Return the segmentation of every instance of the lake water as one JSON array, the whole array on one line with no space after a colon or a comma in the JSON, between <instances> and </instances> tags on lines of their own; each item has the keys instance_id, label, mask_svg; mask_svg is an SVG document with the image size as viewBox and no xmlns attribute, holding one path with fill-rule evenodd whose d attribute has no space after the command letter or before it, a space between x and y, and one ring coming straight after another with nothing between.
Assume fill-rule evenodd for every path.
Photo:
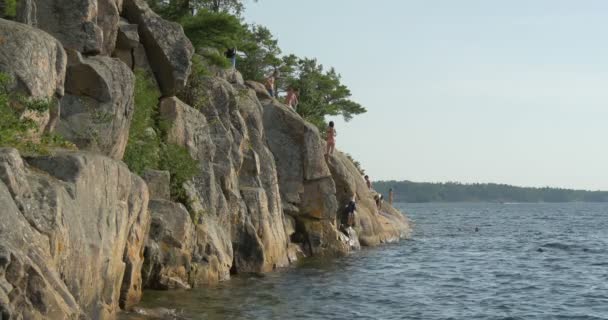
<instances>
[{"instance_id":1,"label":"lake water","mask_svg":"<svg viewBox=\"0 0 608 320\"><path fill-rule=\"evenodd\" d=\"M142 306L173 308L186 319L562 319L608 319L608 204L412 204L400 205L415 223L415 231L412 240L376 248L365 249L348 257L331 261L307 260L297 267L259 277L236 278L217 287L186 292L147 292Z\"/></svg>"}]
</instances>

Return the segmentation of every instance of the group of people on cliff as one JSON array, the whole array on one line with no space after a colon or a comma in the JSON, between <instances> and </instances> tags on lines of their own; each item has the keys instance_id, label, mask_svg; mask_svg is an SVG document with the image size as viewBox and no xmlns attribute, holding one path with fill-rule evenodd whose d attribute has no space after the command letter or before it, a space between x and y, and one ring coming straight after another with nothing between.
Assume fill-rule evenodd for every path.
<instances>
[{"instance_id":1,"label":"group of people on cliff","mask_svg":"<svg viewBox=\"0 0 608 320\"><path fill-rule=\"evenodd\" d=\"M325 132L326 145L325 156L329 157L335 150L337 132L333 121L330 121ZM276 82L280 75L279 71L275 69L272 73L265 78L264 87L271 98L278 98L276 86ZM355 225L356 200L356 194L353 194L350 200L346 205L344 210L346 219L345 223L346 227L351 227ZM289 85L284 101L286 105L296 111L299 103L299 89ZM384 199L383 195L379 193L375 193L368 175L365 175L364 177L367 188L374 193L373 198L377 209L376 214L380 214ZM236 68L237 48L228 48L225 53L226 58L229 59L232 69ZM389 191L389 202L392 206L393 200L393 193L392 188Z\"/></svg>"}]
</instances>

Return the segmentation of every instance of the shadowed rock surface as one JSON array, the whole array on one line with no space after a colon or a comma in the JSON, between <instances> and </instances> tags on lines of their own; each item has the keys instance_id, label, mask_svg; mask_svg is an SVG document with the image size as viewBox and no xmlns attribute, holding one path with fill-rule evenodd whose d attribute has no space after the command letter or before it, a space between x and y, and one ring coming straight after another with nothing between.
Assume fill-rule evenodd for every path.
<instances>
[{"instance_id":1,"label":"shadowed rock surface","mask_svg":"<svg viewBox=\"0 0 608 320\"><path fill-rule=\"evenodd\" d=\"M70 58L70 65L67 70L66 81L66 95L61 101L61 118L57 126L57 132L74 143L80 148L99 152L118 160L122 159L127 143L130 124L134 109L134 82L135 78L131 70L120 60L104 56L97 56L83 59L78 52L72 52Z\"/></svg>"},{"instance_id":2,"label":"shadowed rock surface","mask_svg":"<svg viewBox=\"0 0 608 320\"><path fill-rule=\"evenodd\" d=\"M149 61L152 68L160 85L163 95L168 97L174 95L185 86L186 82L191 71L191 60L194 50L190 40L184 35L183 28L178 24L174 22L170 22L163 19L151 10L145 0L125 0L123 14L130 22L139 25L139 36L146 50Z\"/></svg>"}]
</instances>

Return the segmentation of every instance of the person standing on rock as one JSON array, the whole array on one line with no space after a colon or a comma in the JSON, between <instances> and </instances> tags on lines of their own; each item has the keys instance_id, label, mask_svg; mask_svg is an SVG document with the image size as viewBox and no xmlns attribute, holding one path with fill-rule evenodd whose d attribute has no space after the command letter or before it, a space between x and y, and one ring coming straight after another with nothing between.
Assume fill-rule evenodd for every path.
<instances>
[{"instance_id":1,"label":"person standing on rock","mask_svg":"<svg viewBox=\"0 0 608 320\"><path fill-rule=\"evenodd\" d=\"M392 205L393 205L393 201L394 197L393 190L391 187L389 190L389 204Z\"/></svg>"},{"instance_id":2,"label":"person standing on rock","mask_svg":"<svg viewBox=\"0 0 608 320\"><path fill-rule=\"evenodd\" d=\"M278 76L278 70L275 70L270 76L266 78L265 86L268 92L271 97L275 97L276 93L275 84L276 79Z\"/></svg>"},{"instance_id":3,"label":"person standing on rock","mask_svg":"<svg viewBox=\"0 0 608 320\"><path fill-rule=\"evenodd\" d=\"M226 50L224 54L225 54L226 58L230 60L231 64L233 70L236 69L236 61L237 51L236 47L232 47L234 48L229 48Z\"/></svg>"},{"instance_id":4,"label":"person standing on rock","mask_svg":"<svg viewBox=\"0 0 608 320\"><path fill-rule=\"evenodd\" d=\"M335 126L333 121L330 121L327 129L326 136L327 148L326 152L326 156L332 154L335 149L335 138L337 134L334 126Z\"/></svg>"},{"instance_id":5,"label":"person standing on rock","mask_svg":"<svg viewBox=\"0 0 608 320\"><path fill-rule=\"evenodd\" d=\"M365 181L368 188L369 189L371 190L372 188L372 184L370 180L368 175L365 175Z\"/></svg>"},{"instance_id":6,"label":"person standing on rock","mask_svg":"<svg viewBox=\"0 0 608 320\"><path fill-rule=\"evenodd\" d=\"M286 98L286 103L287 105L295 110L298 103L297 91L293 87L289 87L288 92Z\"/></svg>"}]
</instances>

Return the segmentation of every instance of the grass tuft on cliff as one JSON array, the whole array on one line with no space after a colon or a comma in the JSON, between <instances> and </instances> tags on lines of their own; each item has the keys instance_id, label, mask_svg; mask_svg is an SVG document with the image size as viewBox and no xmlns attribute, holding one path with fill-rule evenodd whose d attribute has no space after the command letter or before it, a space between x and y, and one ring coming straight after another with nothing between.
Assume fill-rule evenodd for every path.
<instances>
[{"instance_id":1,"label":"grass tuft on cliff","mask_svg":"<svg viewBox=\"0 0 608 320\"><path fill-rule=\"evenodd\" d=\"M9 19L11 20L16 18L17 8L17 0L5 0L4 3L4 12L0 12L3 16L5 19Z\"/></svg>"},{"instance_id":2,"label":"grass tuft on cliff","mask_svg":"<svg viewBox=\"0 0 608 320\"><path fill-rule=\"evenodd\" d=\"M158 105L161 94L150 76L145 71L137 69L135 73L136 80L135 87L135 109L129 133L129 139L123 160L132 171L141 175L148 169L170 171L171 181L170 189L173 200L186 204L186 196L182 186L197 173L197 164L184 147L173 144L165 144L162 138L165 134L162 124L158 117Z\"/></svg>"},{"instance_id":3,"label":"grass tuft on cliff","mask_svg":"<svg viewBox=\"0 0 608 320\"><path fill-rule=\"evenodd\" d=\"M32 132L39 130L35 121L23 116L24 112L29 112L35 114L45 112L56 106L57 102L55 99L32 99L24 96L18 93L14 93L11 89L14 80L8 74L0 73L0 147L10 147L18 149L23 155L44 154L50 154L54 148L72 149L76 149L75 146L58 135L52 134L44 134L38 139L34 139Z\"/></svg>"}]
</instances>

